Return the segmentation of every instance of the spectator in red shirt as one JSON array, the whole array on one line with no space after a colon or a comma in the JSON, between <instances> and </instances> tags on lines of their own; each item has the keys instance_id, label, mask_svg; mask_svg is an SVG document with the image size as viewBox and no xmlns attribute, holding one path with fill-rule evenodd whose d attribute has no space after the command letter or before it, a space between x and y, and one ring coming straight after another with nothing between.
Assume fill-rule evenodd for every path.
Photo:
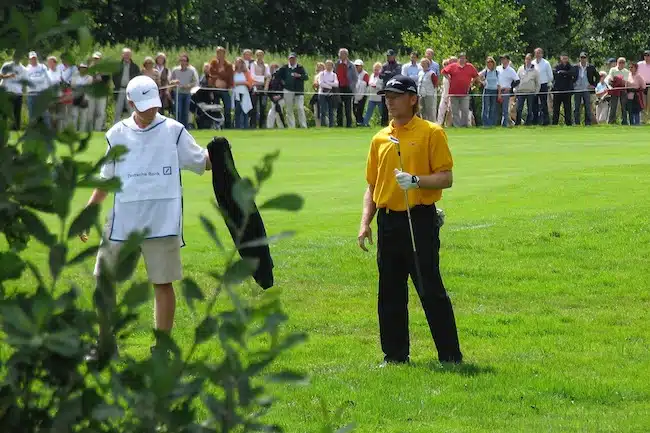
<instances>
[{"instance_id":1,"label":"spectator in red shirt","mask_svg":"<svg viewBox=\"0 0 650 433\"><path fill-rule=\"evenodd\" d=\"M345 48L339 49L339 59L336 64L335 70L339 83L339 91L341 94L341 102L337 109L337 121L339 127L343 125L343 108L345 111L346 127L352 127L352 107L353 97L357 84L358 74L354 64L349 61L349 51Z\"/></svg>"},{"instance_id":2,"label":"spectator in red shirt","mask_svg":"<svg viewBox=\"0 0 650 433\"><path fill-rule=\"evenodd\" d=\"M441 73L448 78L450 83L449 92L452 114L453 126L460 127L465 127L469 126L469 110L470 100L469 91L473 82L477 82L479 78L477 70L471 63L467 62L465 53L460 52L458 62L450 64L443 69Z\"/></svg>"}]
</instances>

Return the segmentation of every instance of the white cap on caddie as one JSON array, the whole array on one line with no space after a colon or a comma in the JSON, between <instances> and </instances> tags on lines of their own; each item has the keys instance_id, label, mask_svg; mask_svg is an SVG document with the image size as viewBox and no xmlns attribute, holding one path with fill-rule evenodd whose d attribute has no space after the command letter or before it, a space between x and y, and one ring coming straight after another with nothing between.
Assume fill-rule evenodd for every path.
<instances>
[{"instance_id":1,"label":"white cap on caddie","mask_svg":"<svg viewBox=\"0 0 650 433\"><path fill-rule=\"evenodd\" d=\"M143 112L155 107L158 108L162 107L158 87L154 80L148 76L140 75L130 80L126 89L127 100L132 101L139 112Z\"/></svg>"}]
</instances>

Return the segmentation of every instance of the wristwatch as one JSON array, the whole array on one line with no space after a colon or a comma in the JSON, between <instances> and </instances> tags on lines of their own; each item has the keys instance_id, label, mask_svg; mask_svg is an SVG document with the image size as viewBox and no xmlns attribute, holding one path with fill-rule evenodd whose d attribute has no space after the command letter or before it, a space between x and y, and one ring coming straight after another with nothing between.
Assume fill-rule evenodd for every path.
<instances>
[{"instance_id":1,"label":"wristwatch","mask_svg":"<svg viewBox=\"0 0 650 433\"><path fill-rule=\"evenodd\" d=\"M417 184L418 188L420 188L420 178L417 176L413 175L412 178L412 183Z\"/></svg>"}]
</instances>

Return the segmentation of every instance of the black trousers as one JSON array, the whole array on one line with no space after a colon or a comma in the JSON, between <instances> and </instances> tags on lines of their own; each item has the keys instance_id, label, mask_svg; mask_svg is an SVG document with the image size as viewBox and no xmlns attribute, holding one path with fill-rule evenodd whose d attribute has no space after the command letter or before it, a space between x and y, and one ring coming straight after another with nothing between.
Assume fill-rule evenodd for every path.
<instances>
[{"instance_id":1,"label":"black trousers","mask_svg":"<svg viewBox=\"0 0 650 433\"><path fill-rule=\"evenodd\" d=\"M548 94L545 93L548 92L548 84L546 83L540 85L540 94L534 99L533 108L533 120L534 124L541 125L549 125L550 122L548 110Z\"/></svg>"},{"instance_id":2,"label":"black trousers","mask_svg":"<svg viewBox=\"0 0 650 433\"><path fill-rule=\"evenodd\" d=\"M408 326L408 275L420 290L420 299L438 354L439 360L443 362L460 362L462 358L452 305L444 287L439 268L440 229L437 222L435 205L414 207L411 211L419 263L423 281L417 281L407 216L406 212L395 212L380 209L377 216L378 230L378 253L377 260L379 271L378 309L381 345L385 360L391 362L404 362L409 359L410 345Z\"/></svg>"},{"instance_id":3,"label":"black trousers","mask_svg":"<svg viewBox=\"0 0 650 433\"><path fill-rule=\"evenodd\" d=\"M384 96L382 96L381 107L381 126L387 126L389 121L389 115L387 107Z\"/></svg>"},{"instance_id":4,"label":"black trousers","mask_svg":"<svg viewBox=\"0 0 650 433\"><path fill-rule=\"evenodd\" d=\"M560 106L563 105L564 109L564 113L565 125L570 126L572 125L572 112L571 103L572 93L559 93L553 95L553 118L552 125L558 125L559 120Z\"/></svg>"},{"instance_id":5,"label":"black trousers","mask_svg":"<svg viewBox=\"0 0 650 433\"><path fill-rule=\"evenodd\" d=\"M260 130L261 129L265 128L266 122L267 96L263 89L256 90L258 91L251 92L251 96L253 108L249 114L250 128L254 130L257 126Z\"/></svg>"},{"instance_id":6,"label":"black trousers","mask_svg":"<svg viewBox=\"0 0 650 433\"><path fill-rule=\"evenodd\" d=\"M340 87L339 90L340 93L344 93L340 98L341 102L337 108L337 124L339 127L343 126L343 113L345 110L345 126L349 128L352 126L352 111L353 99L352 90L348 87Z\"/></svg>"},{"instance_id":7,"label":"black trousers","mask_svg":"<svg viewBox=\"0 0 650 433\"><path fill-rule=\"evenodd\" d=\"M367 96L363 96L363 97L360 101L355 103L354 106L354 113L356 120L357 125L359 126L363 125L364 117L364 111L367 99Z\"/></svg>"},{"instance_id":8,"label":"black trousers","mask_svg":"<svg viewBox=\"0 0 650 433\"><path fill-rule=\"evenodd\" d=\"M8 93L12 108L14 122L13 125L13 130L18 131L21 127L21 120L23 100L23 97L24 96L12 93Z\"/></svg>"}]
</instances>

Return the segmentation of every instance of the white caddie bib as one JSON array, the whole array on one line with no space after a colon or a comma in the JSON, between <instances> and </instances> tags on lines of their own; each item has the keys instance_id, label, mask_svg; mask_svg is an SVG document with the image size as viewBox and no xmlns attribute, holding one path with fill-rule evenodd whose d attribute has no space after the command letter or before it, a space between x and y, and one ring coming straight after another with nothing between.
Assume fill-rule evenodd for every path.
<instances>
[{"instance_id":1,"label":"white caddie bib","mask_svg":"<svg viewBox=\"0 0 650 433\"><path fill-rule=\"evenodd\" d=\"M115 241L125 241L132 232L148 229L149 233L147 239L175 236L182 236L182 191L180 169L177 146L178 140L183 127L178 123L169 121L163 116L158 115L152 125L144 130L138 128L132 118L119 123L107 133L107 139L111 146L122 145L127 146L128 152L115 163L115 176L120 178L122 185L122 191L115 194L112 223L109 239Z\"/></svg>"}]
</instances>

